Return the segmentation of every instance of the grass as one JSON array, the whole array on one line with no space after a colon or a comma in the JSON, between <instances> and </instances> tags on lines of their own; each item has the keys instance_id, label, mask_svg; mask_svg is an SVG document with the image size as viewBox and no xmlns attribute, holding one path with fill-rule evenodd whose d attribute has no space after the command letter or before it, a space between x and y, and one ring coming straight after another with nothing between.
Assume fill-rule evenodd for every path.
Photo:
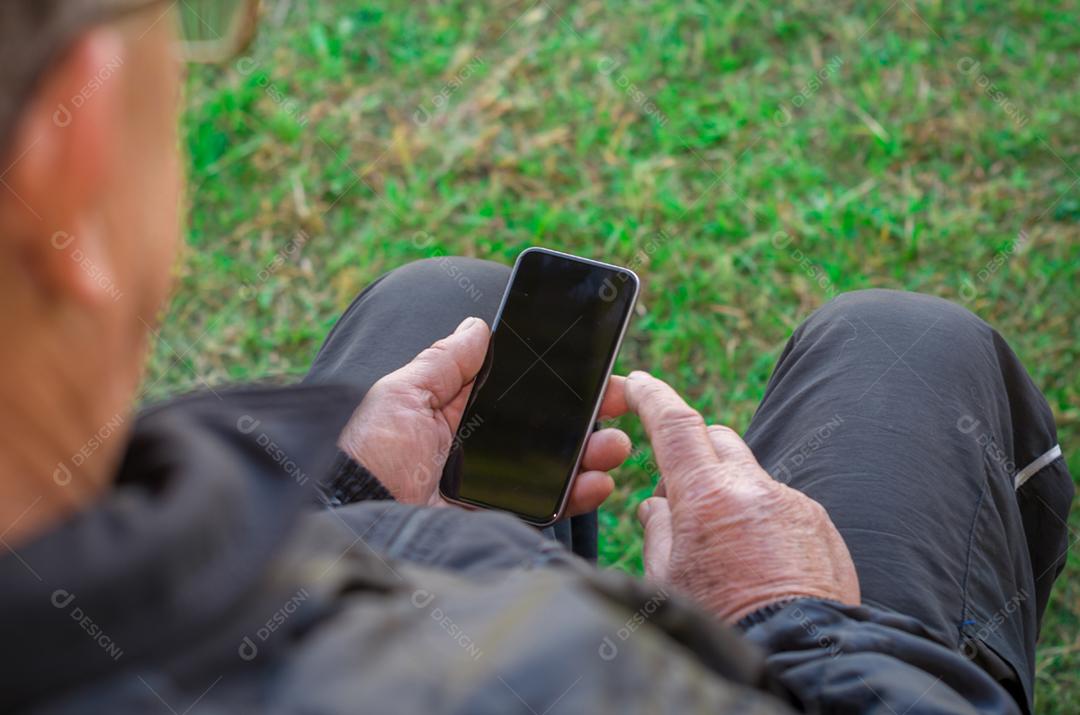
<instances>
[{"instance_id":1,"label":"grass","mask_svg":"<svg viewBox=\"0 0 1080 715\"><path fill-rule=\"evenodd\" d=\"M645 1L447 2L275 0L251 55L230 66L193 72L184 127L189 158L192 213L178 291L151 365L146 395L154 398L200 384L302 374L339 312L360 289L386 270L437 251L509 261L526 245L539 244L637 266L644 282L642 307L620 361L645 366L679 386L711 418L745 429L786 338L801 319L836 292L875 286L919 290L962 301L1001 330L1025 362L1053 407L1071 470L1079 475L1080 384L1077 379L1080 251L1080 31L1077 2L858 3ZM1080 570L1073 552L1046 617L1038 663L1039 711L1080 713ZM602 515L604 562L639 571L641 536L631 510L652 488L647 451L620 472L618 491ZM1011 252L1022 231L1025 248ZM433 241L411 240L421 230Z\"/></svg>"}]
</instances>

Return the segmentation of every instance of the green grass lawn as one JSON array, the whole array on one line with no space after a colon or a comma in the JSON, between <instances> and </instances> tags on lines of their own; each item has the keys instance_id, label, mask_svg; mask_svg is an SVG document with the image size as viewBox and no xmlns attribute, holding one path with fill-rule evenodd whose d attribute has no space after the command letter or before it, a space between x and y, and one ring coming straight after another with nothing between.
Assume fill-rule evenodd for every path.
<instances>
[{"instance_id":1,"label":"green grass lawn","mask_svg":"<svg viewBox=\"0 0 1080 715\"><path fill-rule=\"evenodd\" d=\"M202 384L302 374L339 312L361 288L386 270L437 251L509 262L525 246L538 244L636 266L644 281L641 306L620 363L646 367L679 387L712 419L745 429L785 340L799 321L837 292L874 286L920 290L964 302L1005 334L1050 400L1073 474L1078 474L1080 315L1080 6L1076 1L836 3L761 0L725 3L630 0L587 2L450 2L273 0L255 48L239 63L192 73L184 135L190 158L190 229L178 289L154 356L144 395L152 399ZM1080 713L1080 569L1074 552L1049 608L1037 668L1040 713ZM618 474L618 491L602 515L603 560L619 568L639 571L641 534L631 510L652 488L646 451ZM1072 531L1080 537L1080 512L1073 511Z\"/></svg>"}]
</instances>

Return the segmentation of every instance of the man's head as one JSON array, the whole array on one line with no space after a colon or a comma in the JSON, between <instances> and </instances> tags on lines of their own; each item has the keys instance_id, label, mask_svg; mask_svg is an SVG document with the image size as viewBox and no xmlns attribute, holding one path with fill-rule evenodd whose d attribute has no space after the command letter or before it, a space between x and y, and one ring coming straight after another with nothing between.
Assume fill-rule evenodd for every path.
<instances>
[{"instance_id":1,"label":"man's head","mask_svg":"<svg viewBox=\"0 0 1080 715\"><path fill-rule=\"evenodd\" d=\"M22 469L51 479L57 455L72 455L107 422L127 413L142 372L148 335L169 291L171 270L179 237L179 206L182 181L176 130L182 71L177 52L177 28L203 13L254 5L238 0L3 0L0 4L0 329L6 340L0 343L0 431L0 470ZM85 461L81 487L64 489L58 498L81 503L80 493L100 490L113 468L124 439L113 439ZM193 26L213 26L215 18Z\"/></svg>"},{"instance_id":2,"label":"man's head","mask_svg":"<svg viewBox=\"0 0 1080 715\"><path fill-rule=\"evenodd\" d=\"M1 93L5 98L0 114L0 173L0 247L4 282L0 293L45 316L94 322L104 331L99 339L126 338L129 348L143 339L139 318L152 320L164 298L178 231L177 205L180 180L176 130L180 69L173 52L174 24L168 3L97 0L9 0L0 6Z\"/></svg>"}]
</instances>

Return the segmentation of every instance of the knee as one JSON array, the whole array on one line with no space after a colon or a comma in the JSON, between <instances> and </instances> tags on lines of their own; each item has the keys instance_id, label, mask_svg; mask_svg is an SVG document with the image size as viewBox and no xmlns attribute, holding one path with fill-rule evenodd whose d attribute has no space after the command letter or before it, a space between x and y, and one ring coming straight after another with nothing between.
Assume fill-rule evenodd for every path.
<instances>
[{"instance_id":1,"label":"knee","mask_svg":"<svg viewBox=\"0 0 1080 715\"><path fill-rule=\"evenodd\" d=\"M991 327L968 309L958 304L942 298L922 293L885 289L867 289L840 294L817 311L806 321L808 325L823 324L845 321L873 329L904 326L929 328L932 324L936 328L961 334L989 334Z\"/></svg>"},{"instance_id":2,"label":"knee","mask_svg":"<svg viewBox=\"0 0 1080 715\"><path fill-rule=\"evenodd\" d=\"M845 346L876 345L891 355L905 355L905 349L918 347L918 352L932 354L932 360L948 361L958 358L969 358L996 350L1001 338L989 325L965 307L938 297L920 293L894 290L870 289L841 294L810 316L796 333L799 338L833 336L843 339L836 344Z\"/></svg>"},{"instance_id":3,"label":"knee","mask_svg":"<svg viewBox=\"0 0 1080 715\"><path fill-rule=\"evenodd\" d=\"M441 255L416 260L401 266L391 271L389 275L408 279L425 277L430 278L447 274L464 275L479 280L489 277L495 277L505 281L509 277L511 270L509 266L493 261L459 256Z\"/></svg>"},{"instance_id":4,"label":"knee","mask_svg":"<svg viewBox=\"0 0 1080 715\"><path fill-rule=\"evenodd\" d=\"M511 270L508 266L494 261L447 255L417 260L392 270L382 278L389 285L408 290L422 290L426 293L434 289L439 290L449 299L465 298L473 302L489 303L500 299L510 276Z\"/></svg>"}]
</instances>

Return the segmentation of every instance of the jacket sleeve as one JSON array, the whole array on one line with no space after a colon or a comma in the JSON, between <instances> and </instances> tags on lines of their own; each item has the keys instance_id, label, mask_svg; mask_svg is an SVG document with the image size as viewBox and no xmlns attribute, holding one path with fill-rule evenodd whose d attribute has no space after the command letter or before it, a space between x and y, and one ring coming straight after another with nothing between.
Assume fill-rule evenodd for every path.
<instances>
[{"instance_id":1,"label":"jacket sleeve","mask_svg":"<svg viewBox=\"0 0 1080 715\"><path fill-rule=\"evenodd\" d=\"M936 641L916 619L868 607L852 607L815 599L798 599L745 626L745 636L765 650L768 675L781 682L806 712L926 715L935 714L1020 715L1019 705L999 684L974 663Z\"/></svg>"},{"instance_id":2,"label":"jacket sleeve","mask_svg":"<svg viewBox=\"0 0 1080 715\"><path fill-rule=\"evenodd\" d=\"M318 484L317 493L318 501L325 506L336 507L362 501L382 501L393 500L393 496L379 480L371 472L344 453L339 451L328 475Z\"/></svg>"}]
</instances>

